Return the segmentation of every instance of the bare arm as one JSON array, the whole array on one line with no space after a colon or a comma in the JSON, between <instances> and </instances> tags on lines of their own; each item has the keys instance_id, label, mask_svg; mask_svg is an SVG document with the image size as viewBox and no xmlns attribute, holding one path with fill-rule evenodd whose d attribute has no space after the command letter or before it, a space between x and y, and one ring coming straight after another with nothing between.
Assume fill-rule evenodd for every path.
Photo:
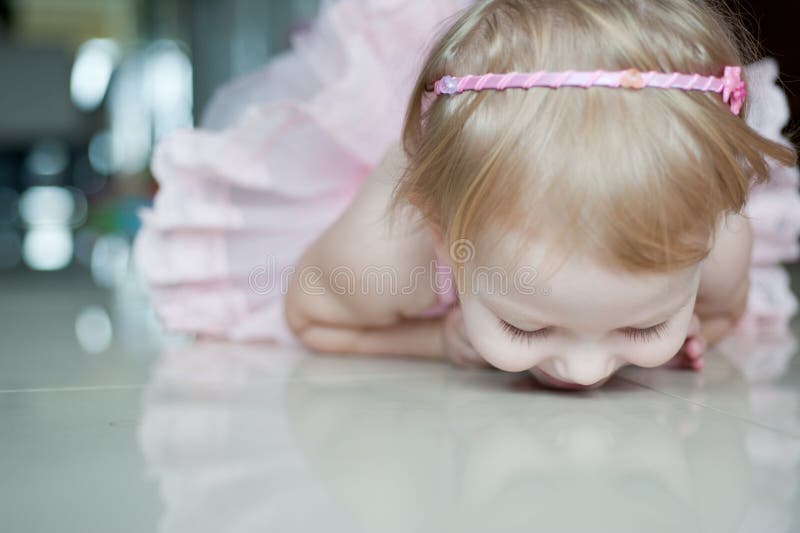
<instances>
[{"instance_id":1,"label":"bare arm","mask_svg":"<svg viewBox=\"0 0 800 533\"><path fill-rule=\"evenodd\" d=\"M434 358L443 358L441 319L407 319L434 304L437 295L425 283L419 282L413 291L376 289L363 273L368 268L390 266L388 270L395 278L395 290L408 283L408 271L428 263L433 254L429 236L400 223L390 231L382 218L398 172L405 160L397 143L389 148L380 163L367 178L350 206L305 252L298 262L297 273L310 266L322 273L319 292L305 290L296 274L291 277L285 304L285 316L292 331L305 346L321 352L367 354L390 354ZM332 288L331 273L342 267L355 274L352 289L345 292Z\"/></svg>"},{"instance_id":2,"label":"bare arm","mask_svg":"<svg viewBox=\"0 0 800 533\"><path fill-rule=\"evenodd\" d=\"M405 319L388 326L370 328L366 327L346 327L312 323L297 332L302 343L310 349L331 353L371 355L395 355L437 359L444 359L443 338L443 317L424 319Z\"/></svg>"},{"instance_id":3,"label":"bare arm","mask_svg":"<svg viewBox=\"0 0 800 533\"><path fill-rule=\"evenodd\" d=\"M732 214L727 216L718 228L714 247L707 258L703 267L698 295L695 306L695 312L700 319L701 335L708 345L712 346L728 333L746 310L749 287L749 270L753 238L749 220L742 215Z\"/></svg>"}]
</instances>

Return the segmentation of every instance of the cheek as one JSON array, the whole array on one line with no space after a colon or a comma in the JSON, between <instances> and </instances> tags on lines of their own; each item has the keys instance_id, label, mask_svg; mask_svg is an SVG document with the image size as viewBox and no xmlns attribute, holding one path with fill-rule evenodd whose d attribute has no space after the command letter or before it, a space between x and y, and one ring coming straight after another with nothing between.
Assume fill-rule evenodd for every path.
<instances>
[{"instance_id":1,"label":"cheek","mask_svg":"<svg viewBox=\"0 0 800 533\"><path fill-rule=\"evenodd\" d=\"M669 361L677 352L683 342L677 341L671 336L670 338L665 338L658 343L646 348L637 348L634 346L631 350L631 355L627 358L628 362L641 367L649 368L661 366Z\"/></svg>"},{"instance_id":2,"label":"cheek","mask_svg":"<svg viewBox=\"0 0 800 533\"><path fill-rule=\"evenodd\" d=\"M661 340L656 343L652 343L649 345L643 345L639 348L633 347L627 360L632 364L643 367L656 367L665 364L677 354L684 342L688 331L689 322L691 318L691 313L686 317L676 318L674 323L670 330L663 335Z\"/></svg>"},{"instance_id":3,"label":"cheek","mask_svg":"<svg viewBox=\"0 0 800 533\"><path fill-rule=\"evenodd\" d=\"M537 350L534 345L528 345L524 342L515 342L503 332L496 324L497 320L491 312L465 302L461 306L468 339L477 352L489 363L498 369L510 372L518 372L528 370L538 362Z\"/></svg>"}]
</instances>

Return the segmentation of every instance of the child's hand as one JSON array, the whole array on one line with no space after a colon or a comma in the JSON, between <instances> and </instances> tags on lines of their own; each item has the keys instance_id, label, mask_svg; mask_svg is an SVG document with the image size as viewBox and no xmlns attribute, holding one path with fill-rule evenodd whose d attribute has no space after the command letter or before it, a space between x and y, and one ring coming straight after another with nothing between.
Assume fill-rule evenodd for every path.
<instances>
[{"instance_id":1,"label":"child's hand","mask_svg":"<svg viewBox=\"0 0 800 533\"><path fill-rule=\"evenodd\" d=\"M474 349L467 337L460 305L455 305L448 312L444 318L443 323L443 344L445 356L453 363L458 366L467 368L484 367L490 366Z\"/></svg>"},{"instance_id":2,"label":"child's hand","mask_svg":"<svg viewBox=\"0 0 800 533\"><path fill-rule=\"evenodd\" d=\"M707 344L701 333L700 319L697 314L693 314L687 334L686 339L678 352L665 366L676 368L685 368L697 371L701 370L705 364L703 358Z\"/></svg>"}]
</instances>

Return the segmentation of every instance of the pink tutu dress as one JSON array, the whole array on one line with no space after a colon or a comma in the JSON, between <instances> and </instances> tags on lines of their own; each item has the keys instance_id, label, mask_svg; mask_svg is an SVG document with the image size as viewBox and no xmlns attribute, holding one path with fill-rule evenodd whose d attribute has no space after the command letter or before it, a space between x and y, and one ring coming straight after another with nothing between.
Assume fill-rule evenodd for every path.
<instances>
[{"instance_id":1,"label":"pink tutu dress","mask_svg":"<svg viewBox=\"0 0 800 533\"><path fill-rule=\"evenodd\" d=\"M241 341L271 341L297 345L282 316L286 274L308 245L343 212L364 180L392 142L399 139L405 105L428 46L470 0L324 0L319 14L307 29L292 34L292 47L258 70L219 88L205 112L199 128L176 131L157 143L150 167L160 187L152 208L141 212L142 226L135 243L135 259L157 313L168 330ZM798 307L782 263L799 257L800 199L797 168L774 168L771 184L754 189L746 212L751 216L756 236L751 270L752 280L747 313L737 327L742 333L783 330ZM769 58L747 66L752 102L748 123L766 137L789 144L780 132L790 116L785 93L775 84L779 66ZM449 293L429 315L443 312L456 299Z\"/></svg>"}]
</instances>

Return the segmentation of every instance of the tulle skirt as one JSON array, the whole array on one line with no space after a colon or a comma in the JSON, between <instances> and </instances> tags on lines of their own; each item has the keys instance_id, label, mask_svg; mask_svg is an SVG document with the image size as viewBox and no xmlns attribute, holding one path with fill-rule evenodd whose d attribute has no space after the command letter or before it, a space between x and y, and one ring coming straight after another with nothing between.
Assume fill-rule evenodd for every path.
<instances>
[{"instance_id":1,"label":"tulle skirt","mask_svg":"<svg viewBox=\"0 0 800 533\"><path fill-rule=\"evenodd\" d=\"M309 28L291 35L292 47L253 73L228 83L216 92L198 128L177 131L160 140L155 149L150 167L160 187L152 208L141 212L142 227L135 243L135 259L159 316L168 330L243 341L270 340L287 344L298 344L285 323L283 305L287 278L305 248L342 213L389 145L399 138L407 100L426 51L450 20L471 0L328 0ZM782 263L799 258L800 200L797 169L773 166L771 183L753 189L745 213L751 217L755 236L748 307L736 330L748 334L785 330L798 305ZM788 144L780 132L790 116L785 92L777 85L778 65L773 58L745 66L750 80L751 109L746 121L764 136Z\"/></svg>"}]
</instances>

